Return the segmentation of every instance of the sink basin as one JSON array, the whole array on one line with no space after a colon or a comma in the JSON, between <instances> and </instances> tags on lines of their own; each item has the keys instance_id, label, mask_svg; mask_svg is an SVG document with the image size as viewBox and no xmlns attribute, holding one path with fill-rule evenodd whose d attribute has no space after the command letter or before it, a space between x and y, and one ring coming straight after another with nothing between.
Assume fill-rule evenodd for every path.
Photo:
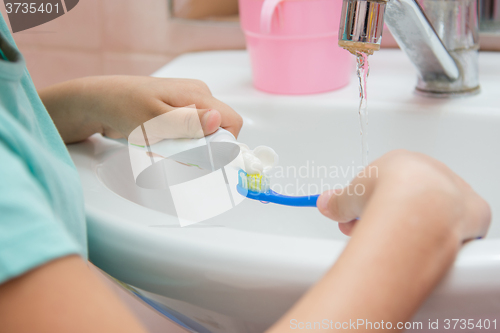
<instances>
[{"instance_id":1,"label":"sink basin","mask_svg":"<svg viewBox=\"0 0 500 333\"><path fill-rule=\"evenodd\" d=\"M89 250L91 261L157 310L188 329L198 332L262 332L281 316L336 260L349 238L338 232L337 224L324 217L314 208L292 208L246 200L227 212L192 226L181 228L173 212L169 190L145 189L135 186L126 146L96 135L86 141L69 147L83 183L88 218ZM368 84L368 96L370 161L393 149L403 148L428 154L444 162L471 184L491 205L494 218L488 237L465 245L448 275L423 306L413 320L424 322L424 332L429 319L464 318L494 320L500 309L500 206L500 148L499 66L500 53L480 53L482 93L476 96L453 99L428 99L414 95L415 73L406 57L399 50L382 50L371 57L371 72ZM331 93L306 96L275 96L252 89L248 55L243 50L186 54L153 74L158 77L184 77L205 80L215 96L230 105L243 116L245 124L238 140L251 146L269 145L280 154L280 166L271 181L289 194L313 194L337 186L344 186L359 170L361 155L357 85L354 76L349 87Z\"/></svg>"}]
</instances>

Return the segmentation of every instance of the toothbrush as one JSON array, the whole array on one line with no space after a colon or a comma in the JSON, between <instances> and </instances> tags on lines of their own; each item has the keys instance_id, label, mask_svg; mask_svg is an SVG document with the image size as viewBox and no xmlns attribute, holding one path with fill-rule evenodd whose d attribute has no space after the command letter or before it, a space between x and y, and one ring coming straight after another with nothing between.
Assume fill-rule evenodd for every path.
<instances>
[{"instance_id":1,"label":"toothbrush","mask_svg":"<svg viewBox=\"0 0 500 333\"><path fill-rule=\"evenodd\" d=\"M259 174L248 174L242 170L238 170L238 177L237 192L248 198L259 201L269 203L269 202L282 205L301 207L316 207L317 200L320 195L300 196L289 196L280 194L270 189L269 179L265 175Z\"/></svg>"}]
</instances>

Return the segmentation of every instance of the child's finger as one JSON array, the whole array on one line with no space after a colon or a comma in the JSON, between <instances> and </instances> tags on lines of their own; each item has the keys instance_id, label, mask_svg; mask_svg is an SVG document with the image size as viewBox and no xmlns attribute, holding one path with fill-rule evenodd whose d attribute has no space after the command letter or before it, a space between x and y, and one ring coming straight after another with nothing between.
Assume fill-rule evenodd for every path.
<instances>
[{"instance_id":1,"label":"child's finger","mask_svg":"<svg viewBox=\"0 0 500 333\"><path fill-rule=\"evenodd\" d=\"M219 111L214 109L200 109L202 110L198 110L198 114L203 131L205 136L209 135L215 132L221 125L221 115Z\"/></svg>"},{"instance_id":2,"label":"child's finger","mask_svg":"<svg viewBox=\"0 0 500 333\"><path fill-rule=\"evenodd\" d=\"M344 223L349 222L361 216L362 211L372 192L372 189L375 185L375 179L371 178L361 178L358 176L347 186L343 188L324 192L318 199L317 207L322 214L338 222Z\"/></svg>"},{"instance_id":3,"label":"child's finger","mask_svg":"<svg viewBox=\"0 0 500 333\"><path fill-rule=\"evenodd\" d=\"M343 189L332 190L324 192L318 199L317 206L320 212L327 217L338 222L347 222L351 221L357 217L357 212L353 208L352 201L356 198L342 198L344 192L347 187Z\"/></svg>"},{"instance_id":4,"label":"child's finger","mask_svg":"<svg viewBox=\"0 0 500 333\"><path fill-rule=\"evenodd\" d=\"M348 236L351 236L353 230L357 222L357 220L355 220L348 222L344 223L340 223L338 224L340 231L344 234Z\"/></svg>"},{"instance_id":5,"label":"child's finger","mask_svg":"<svg viewBox=\"0 0 500 333\"><path fill-rule=\"evenodd\" d=\"M491 209L488 203L483 199L474 191L468 198L468 207L470 218L465 224L463 232L464 236L462 237L465 239L475 239L485 237L488 231L491 221L492 216Z\"/></svg>"},{"instance_id":6,"label":"child's finger","mask_svg":"<svg viewBox=\"0 0 500 333\"><path fill-rule=\"evenodd\" d=\"M205 132L212 133L217 129L220 123L220 114L215 110L197 110L194 105L186 107L173 109L172 107L165 104L160 111L158 116L148 120L138 126L132 131L128 137L129 142L136 144L147 144L151 145L164 139L191 138L200 138L204 136Z\"/></svg>"},{"instance_id":7,"label":"child's finger","mask_svg":"<svg viewBox=\"0 0 500 333\"><path fill-rule=\"evenodd\" d=\"M243 124L243 121L241 116L229 106L210 95L208 95L198 101L196 105L201 108L210 109L212 108L217 110L220 113L221 117L220 127L224 128L230 132L237 138Z\"/></svg>"}]
</instances>

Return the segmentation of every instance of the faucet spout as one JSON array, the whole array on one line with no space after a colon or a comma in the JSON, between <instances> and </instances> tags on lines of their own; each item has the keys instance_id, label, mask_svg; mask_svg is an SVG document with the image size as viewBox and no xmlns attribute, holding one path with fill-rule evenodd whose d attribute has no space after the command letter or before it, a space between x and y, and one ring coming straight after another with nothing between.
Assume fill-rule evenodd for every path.
<instances>
[{"instance_id":1,"label":"faucet spout","mask_svg":"<svg viewBox=\"0 0 500 333\"><path fill-rule=\"evenodd\" d=\"M387 25L400 47L407 55L417 69L419 78L416 90L420 93L436 97L445 97L479 92L478 65L477 11L474 0L419 0L424 6L427 4L431 7L432 13L425 14L422 6L415 0L344 0L343 5L339 36L339 45L353 53L357 51L370 54L379 49L382 36L383 24Z\"/></svg>"},{"instance_id":2,"label":"faucet spout","mask_svg":"<svg viewBox=\"0 0 500 333\"><path fill-rule=\"evenodd\" d=\"M363 52L371 55L375 51L379 50L382 36L384 21L384 13L388 0L344 0L342 9L339 36L339 45L354 54L357 52Z\"/></svg>"}]
</instances>

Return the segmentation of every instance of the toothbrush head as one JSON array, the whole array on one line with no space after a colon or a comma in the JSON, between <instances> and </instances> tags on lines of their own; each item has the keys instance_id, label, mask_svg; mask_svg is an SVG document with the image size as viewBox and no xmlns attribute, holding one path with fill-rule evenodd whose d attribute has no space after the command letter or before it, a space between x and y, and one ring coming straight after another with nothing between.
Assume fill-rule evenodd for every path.
<instances>
[{"instance_id":1,"label":"toothbrush head","mask_svg":"<svg viewBox=\"0 0 500 333\"><path fill-rule=\"evenodd\" d=\"M270 189L270 182L268 177L262 174L247 174L244 170L239 170L238 177L238 186L243 189L247 191L255 192L260 193L267 193Z\"/></svg>"}]
</instances>

